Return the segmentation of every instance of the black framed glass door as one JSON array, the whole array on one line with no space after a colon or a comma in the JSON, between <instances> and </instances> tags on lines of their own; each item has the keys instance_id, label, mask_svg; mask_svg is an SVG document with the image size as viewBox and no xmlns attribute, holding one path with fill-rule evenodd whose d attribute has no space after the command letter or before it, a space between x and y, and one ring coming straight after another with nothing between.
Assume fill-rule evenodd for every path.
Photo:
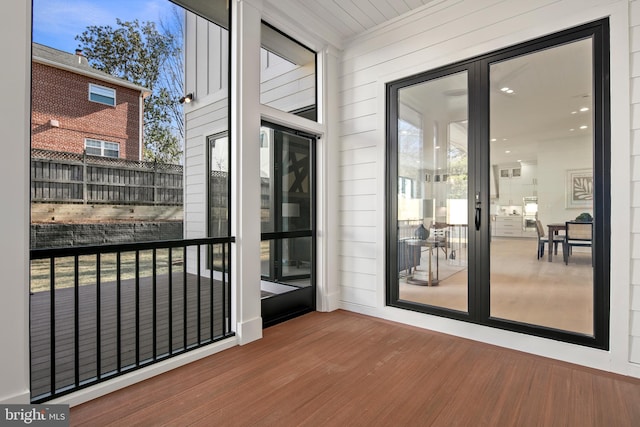
<instances>
[{"instance_id":1,"label":"black framed glass door","mask_svg":"<svg viewBox=\"0 0 640 427\"><path fill-rule=\"evenodd\" d=\"M261 269L262 312L263 323L267 326L315 309L315 197L314 162L315 136L267 123L263 123L260 140L261 164Z\"/></svg>"},{"instance_id":2,"label":"black framed glass door","mask_svg":"<svg viewBox=\"0 0 640 427\"><path fill-rule=\"evenodd\" d=\"M387 304L399 307L600 348L608 347L609 273L610 170L609 161L608 22L604 20L387 84L388 142L387 159L388 231Z\"/></svg>"}]
</instances>

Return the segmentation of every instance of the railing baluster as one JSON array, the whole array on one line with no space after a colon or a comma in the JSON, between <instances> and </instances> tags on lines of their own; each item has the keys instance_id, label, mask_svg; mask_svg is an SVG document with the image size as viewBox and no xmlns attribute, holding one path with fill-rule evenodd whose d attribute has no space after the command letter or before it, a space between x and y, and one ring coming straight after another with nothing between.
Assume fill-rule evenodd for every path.
<instances>
[{"instance_id":1,"label":"railing baluster","mask_svg":"<svg viewBox=\"0 0 640 427\"><path fill-rule=\"evenodd\" d=\"M215 270L214 261L214 247L212 244L208 244L209 251L208 251L210 259L209 266L210 264L210 340L213 341L214 337L214 268Z\"/></svg>"},{"instance_id":2,"label":"railing baluster","mask_svg":"<svg viewBox=\"0 0 640 427\"><path fill-rule=\"evenodd\" d=\"M168 313L168 352L170 356L173 352L173 281L172 254L173 248L168 248Z\"/></svg>"},{"instance_id":3,"label":"railing baluster","mask_svg":"<svg viewBox=\"0 0 640 427\"><path fill-rule=\"evenodd\" d=\"M226 244L223 243L222 246L222 307L223 336L225 335L229 329L228 325L227 316L227 296L226 273Z\"/></svg>"},{"instance_id":4,"label":"railing baluster","mask_svg":"<svg viewBox=\"0 0 640 427\"><path fill-rule=\"evenodd\" d=\"M121 253L119 250L116 254L116 316L117 342L116 344L117 348L117 372L121 374L122 368L122 339L121 316Z\"/></svg>"},{"instance_id":5,"label":"railing baluster","mask_svg":"<svg viewBox=\"0 0 640 427\"><path fill-rule=\"evenodd\" d=\"M56 391L56 330L55 307L55 258L51 256L50 261L50 303L50 362L51 380L50 387L52 396L54 396Z\"/></svg>"},{"instance_id":6,"label":"railing baluster","mask_svg":"<svg viewBox=\"0 0 640 427\"><path fill-rule=\"evenodd\" d=\"M74 259L74 351L75 355L74 359L75 382L75 386L78 387L80 382L80 363L79 359L80 355L79 344L80 337L79 324L80 324L79 319L79 256L75 254Z\"/></svg>"},{"instance_id":7,"label":"railing baluster","mask_svg":"<svg viewBox=\"0 0 640 427\"><path fill-rule=\"evenodd\" d=\"M183 350L186 351L188 342L187 337L187 316L188 312L187 307L187 249L186 245L183 249Z\"/></svg>"},{"instance_id":8,"label":"railing baluster","mask_svg":"<svg viewBox=\"0 0 640 427\"><path fill-rule=\"evenodd\" d=\"M201 254L201 245L197 245L197 304L196 302L197 308L197 345L201 345L201 258L200 260Z\"/></svg>"},{"instance_id":9,"label":"railing baluster","mask_svg":"<svg viewBox=\"0 0 640 427\"><path fill-rule=\"evenodd\" d=\"M153 305L152 310L152 343L153 347L152 352L154 362L157 358L157 304L157 253L154 247L152 254L152 301Z\"/></svg>"},{"instance_id":10,"label":"railing baluster","mask_svg":"<svg viewBox=\"0 0 640 427\"><path fill-rule=\"evenodd\" d=\"M136 249L135 254L135 363L136 367L140 367L140 299L140 282L139 265L140 251Z\"/></svg>"},{"instance_id":11,"label":"railing baluster","mask_svg":"<svg viewBox=\"0 0 640 427\"><path fill-rule=\"evenodd\" d=\"M97 284L96 293L96 329L97 327L96 336L96 351L97 355L96 364L97 378L100 379L101 377L101 310L101 254L97 253L96 256L96 280Z\"/></svg>"}]
</instances>

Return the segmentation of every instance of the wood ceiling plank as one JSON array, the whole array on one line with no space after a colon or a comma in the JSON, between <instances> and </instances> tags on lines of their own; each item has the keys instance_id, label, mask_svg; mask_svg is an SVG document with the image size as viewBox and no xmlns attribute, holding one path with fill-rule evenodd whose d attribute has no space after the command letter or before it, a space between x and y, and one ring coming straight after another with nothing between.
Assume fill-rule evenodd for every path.
<instances>
[{"instance_id":1,"label":"wood ceiling plank","mask_svg":"<svg viewBox=\"0 0 640 427\"><path fill-rule=\"evenodd\" d=\"M365 13L363 11L364 6L369 4L361 1L359 5L354 4L353 0L348 1L344 1L337 3L337 7L338 7L362 26L362 30L366 30L371 28L376 25L374 21Z\"/></svg>"},{"instance_id":2,"label":"wood ceiling plank","mask_svg":"<svg viewBox=\"0 0 640 427\"><path fill-rule=\"evenodd\" d=\"M393 8L388 0L368 0L386 19L386 20L390 20L397 17L398 15L397 11Z\"/></svg>"},{"instance_id":3,"label":"wood ceiling plank","mask_svg":"<svg viewBox=\"0 0 640 427\"><path fill-rule=\"evenodd\" d=\"M303 0L302 3L306 8L310 10L315 17L328 25L337 26L342 28L342 33L348 38L353 36L363 31L364 27L354 19L337 6L336 2L332 1L327 4L319 2L316 0Z\"/></svg>"},{"instance_id":4,"label":"wood ceiling plank","mask_svg":"<svg viewBox=\"0 0 640 427\"><path fill-rule=\"evenodd\" d=\"M397 15L401 15L405 13L410 11L410 9L404 1L398 0L388 0L388 2L395 11L396 11Z\"/></svg>"},{"instance_id":5,"label":"wood ceiling plank","mask_svg":"<svg viewBox=\"0 0 640 427\"><path fill-rule=\"evenodd\" d=\"M388 20L374 4L370 0L367 2L358 2L357 6L373 21L374 21L376 25L382 24Z\"/></svg>"}]
</instances>

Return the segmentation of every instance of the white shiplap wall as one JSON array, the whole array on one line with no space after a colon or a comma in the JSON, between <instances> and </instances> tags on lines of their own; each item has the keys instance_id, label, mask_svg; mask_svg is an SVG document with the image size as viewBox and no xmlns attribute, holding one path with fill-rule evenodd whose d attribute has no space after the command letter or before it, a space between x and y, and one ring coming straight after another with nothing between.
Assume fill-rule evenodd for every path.
<instances>
[{"instance_id":1,"label":"white shiplap wall","mask_svg":"<svg viewBox=\"0 0 640 427\"><path fill-rule=\"evenodd\" d=\"M184 153L185 175L184 198L184 238L199 238L207 236L207 137L228 130L228 62L229 36L227 31L199 16L186 11L185 65L186 93L194 93L194 101L184 106L185 116L185 148ZM315 66L313 62L300 67L274 55L267 61L267 52L262 49L263 58L256 58L255 63L265 63L265 68L261 69L260 98L264 104L286 111L312 105L315 98ZM196 249L188 251L187 265L190 272L195 273ZM239 169L235 169L235 173L243 173ZM203 269L207 263L202 262Z\"/></svg>"},{"instance_id":2,"label":"white shiplap wall","mask_svg":"<svg viewBox=\"0 0 640 427\"><path fill-rule=\"evenodd\" d=\"M261 54L261 67L260 102L265 105L284 111L292 111L315 104L315 63L312 62L303 66L298 66L262 49Z\"/></svg>"},{"instance_id":3,"label":"white shiplap wall","mask_svg":"<svg viewBox=\"0 0 640 427\"><path fill-rule=\"evenodd\" d=\"M201 238L207 235L206 223L207 207L206 188L207 167L206 162L207 156L206 137L218 133L228 130L228 108L227 104L228 84L228 35L227 31L192 13L186 11L186 38L185 61L186 91L194 93L194 102L185 105L185 146L184 161L185 167L184 238Z\"/></svg>"},{"instance_id":4,"label":"white shiplap wall","mask_svg":"<svg viewBox=\"0 0 640 427\"><path fill-rule=\"evenodd\" d=\"M184 160L185 170L184 201L184 237L188 239L207 237L207 156L206 137L228 130L228 88L228 32L202 18L186 11L186 37L185 60L186 92L194 93L194 102L184 105L185 115L185 139ZM196 259L196 248L190 248L187 257L187 266L190 273L195 273Z\"/></svg>"},{"instance_id":5,"label":"white shiplap wall","mask_svg":"<svg viewBox=\"0 0 640 427\"><path fill-rule=\"evenodd\" d=\"M629 363L630 346L632 362L640 363L640 212L635 213L634 279L632 287L628 274L631 258L625 242L631 241L628 229L630 202L623 189L631 188L628 168L617 166L613 179L613 186L624 191L613 194L612 236L617 236L623 247L612 248L612 306L612 355L575 346L568 349L562 345L534 338L521 339L510 333L492 331L486 328L385 308L384 160L385 156L385 83L404 77L608 16L612 14L612 42L619 47L629 31L627 16L629 5L633 24L633 101L634 153L638 156L634 173L635 209L640 211L640 34L639 0L536 0L446 0L435 3L353 40L344 48L341 66L341 160L339 168L340 216L340 259L339 272L342 306L347 309L389 318L508 346L517 341L515 348L639 376L640 368ZM614 118L612 140L617 144L612 153L614 163L628 158L628 140L618 124L626 125L625 119ZM629 112L627 84L612 79L612 114ZM611 67L627 67L627 54L612 47L616 61ZM633 289L632 303L625 297ZM624 69L617 77L628 75Z\"/></svg>"},{"instance_id":6,"label":"white shiplap wall","mask_svg":"<svg viewBox=\"0 0 640 427\"><path fill-rule=\"evenodd\" d=\"M632 267L631 308L631 325L630 360L635 363L640 363L640 0L630 2L630 29L631 93L631 110L632 114L631 129L633 180L632 216L633 220L632 228L633 240L632 256L633 260Z\"/></svg>"},{"instance_id":7,"label":"white shiplap wall","mask_svg":"<svg viewBox=\"0 0 640 427\"><path fill-rule=\"evenodd\" d=\"M206 236L206 175L206 137L227 130L227 96L228 74L227 70L228 56L228 35L227 31L190 12L186 12L186 45L185 58L186 92L194 92L194 102L185 106L185 127L186 131L185 146L185 225L184 232L185 238L197 238ZM262 50L262 62L272 64L261 71L261 99L264 104L286 111L312 105L315 98L315 87L314 83L315 67L313 63L299 67L273 55L270 61L266 60L267 51Z\"/></svg>"}]
</instances>

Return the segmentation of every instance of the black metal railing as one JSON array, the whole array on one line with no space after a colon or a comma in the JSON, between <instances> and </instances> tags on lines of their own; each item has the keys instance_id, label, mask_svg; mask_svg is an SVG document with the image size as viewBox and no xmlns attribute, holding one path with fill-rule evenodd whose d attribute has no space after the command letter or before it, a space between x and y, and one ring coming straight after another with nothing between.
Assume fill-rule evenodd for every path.
<instances>
[{"instance_id":1,"label":"black metal railing","mask_svg":"<svg viewBox=\"0 0 640 427\"><path fill-rule=\"evenodd\" d=\"M227 237L31 250L31 307L30 311L31 393L33 403L40 403L234 335L230 323L231 315L230 250L235 238Z\"/></svg>"}]
</instances>

